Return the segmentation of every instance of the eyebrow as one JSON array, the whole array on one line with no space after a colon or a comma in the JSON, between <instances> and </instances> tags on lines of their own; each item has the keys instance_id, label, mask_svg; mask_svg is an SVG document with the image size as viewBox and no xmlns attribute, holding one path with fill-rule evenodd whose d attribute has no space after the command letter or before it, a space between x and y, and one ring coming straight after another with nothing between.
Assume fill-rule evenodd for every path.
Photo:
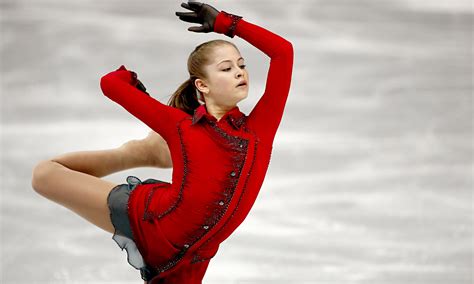
<instances>
[{"instance_id":1,"label":"eyebrow","mask_svg":"<svg viewBox=\"0 0 474 284\"><path fill-rule=\"evenodd\" d=\"M224 60L220 62L216 65L218 65L224 62L231 62L231 60ZM237 61L241 59L245 59L242 57L241 57L237 59Z\"/></svg>"}]
</instances>

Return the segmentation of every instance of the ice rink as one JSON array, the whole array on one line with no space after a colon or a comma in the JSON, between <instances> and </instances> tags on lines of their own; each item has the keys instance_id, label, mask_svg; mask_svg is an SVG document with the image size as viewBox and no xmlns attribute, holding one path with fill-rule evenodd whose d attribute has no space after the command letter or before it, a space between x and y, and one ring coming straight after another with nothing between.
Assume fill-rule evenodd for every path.
<instances>
[{"instance_id":1,"label":"ice rink","mask_svg":"<svg viewBox=\"0 0 474 284\"><path fill-rule=\"evenodd\" d=\"M473 282L473 163L472 2L468 0L302 0L288 1L214 0L207 3L280 35L293 43L295 54L292 84L284 115L274 143L271 162L264 184L250 214L212 259L203 283L208 284L308 284L469 284ZM36 194L31 185L33 167L40 161L68 152L116 148L129 140L144 138L151 129L101 93L99 82L101 77L123 64L136 72L152 96L164 103L187 77L186 59L197 44L216 38L230 40L240 48L250 74L249 97L238 106L247 115L263 93L270 58L239 37L231 38L216 33L200 34L187 31L192 24L180 21L174 13L183 10L179 1L120 1L0 0L1 32L1 284L59 283L76 284L115 283L143 283L138 272L126 262L126 251L121 251L109 234L65 208ZM170 180L172 169L136 168L108 175L105 180L123 184L127 175Z\"/></svg>"}]
</instances>

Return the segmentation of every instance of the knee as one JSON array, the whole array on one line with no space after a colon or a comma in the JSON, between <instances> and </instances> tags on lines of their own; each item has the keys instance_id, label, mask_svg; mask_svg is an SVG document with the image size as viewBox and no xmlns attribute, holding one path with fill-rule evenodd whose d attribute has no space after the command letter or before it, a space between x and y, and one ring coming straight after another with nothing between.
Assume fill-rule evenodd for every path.
<instances>
[{"instance_id":1,"label":"knee","mask_svg":"<svg viewBox=\"0 0 474 284\"><path fill-rule=\"evenodd\" d=\"M57 169L58 165L58 164L50 160L45 160L40 162L33 168L32 175L32 179L31 184L33 189L38 193L42 195L44 195L49 183L51 179L52 173L54 169Z\"/></svg>"}]
</instances>

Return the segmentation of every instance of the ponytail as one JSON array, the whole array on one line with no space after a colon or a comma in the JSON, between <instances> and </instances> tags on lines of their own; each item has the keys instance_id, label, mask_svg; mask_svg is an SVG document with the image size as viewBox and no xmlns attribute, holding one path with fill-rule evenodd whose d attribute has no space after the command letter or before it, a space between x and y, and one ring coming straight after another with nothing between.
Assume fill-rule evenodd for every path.
<instances>
[{"instance_id":1,"label":"ponytail","mask_svg":"<svg viewBox=\"0 0 474 284\"><path fill-rule=\"evenodd\" d=\"M181 84L168 101L168 105L182 110L188 114L193 115L195 110L200 104L197 97L197 92L200 92L194 87L194 82L195 78L190 78Z\"/></svg>"},{"instance_id":2,"label":"ponytail","mask_svg":"<svg viewBox=\"0 0 474 284\"><path fill-rule=\"evenodd\" d=\"M217 47L226 44L232 45L237 51L237 47L232 43L225 40L217 39L215 40L207 41L197 46L191 53L188 58L187 63L188 72L190 75L189 79L182 83L173 94L169 100L167 105L180 109L188 114L193 115L196 108L205 103L204 97L196 87L195 88L194 81L199 78L205 79L207 74L204 69L204 66L209 64L212 62L213 50Z\"/></svg>"}]
</instances>

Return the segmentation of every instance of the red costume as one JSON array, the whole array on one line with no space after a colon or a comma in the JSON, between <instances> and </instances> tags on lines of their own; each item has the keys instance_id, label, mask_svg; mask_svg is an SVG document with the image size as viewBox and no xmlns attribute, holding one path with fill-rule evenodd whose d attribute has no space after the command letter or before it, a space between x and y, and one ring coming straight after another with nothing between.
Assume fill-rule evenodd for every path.
<instances>
[{"instance_id":1,"label":"red costume","mask_svg":"<svg viewBox=\"0 0 474 284\"><path fill-rule=\"evenodd\" d=\"M257 197L269 165L274 137L282 117L290 87L293 63L293 48L290 42L267 30L221 10L215 21L214 32L229 35L229 28L234 25L232 32L268 55L271 60L264 94L248 116L242 113L237 106L226 113L219 121L207 112L205 105L198 107L192 116L179 109L163 104L135 88L136 76L122 65L119 69L103 76L100 83L103 93L162 136L167 141L173 162L172 183L162 182L138 185L131 193L128 205L128 214L135 242L145 262L159 273L150 283L201 283L210 260L218 251L219 244L229 237L247 216Z\"/></svg>"}]
</instances>

